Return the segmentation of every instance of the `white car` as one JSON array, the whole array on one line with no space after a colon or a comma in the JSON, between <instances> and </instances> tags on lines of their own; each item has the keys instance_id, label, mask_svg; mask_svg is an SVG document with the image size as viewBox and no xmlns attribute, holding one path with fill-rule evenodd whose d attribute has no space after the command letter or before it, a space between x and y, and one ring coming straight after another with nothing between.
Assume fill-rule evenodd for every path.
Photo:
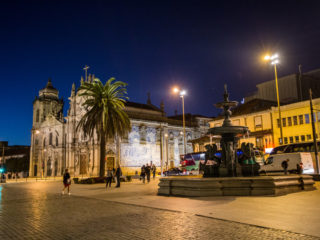
<instances>
[{"instance_id":1,"label":"white car","mask_svg":"<svg viewBox=\"0 0 320 240\"><path fill-rule=\"evenodd\" d=\"M284 171L283 167L282 166L282 162L288 160L288 172L297 172L297 165L298 165L302 162L303 165L303 169L302 173L307 174L313 174L314 172L313 160L312 155L310 152L295 152L293 153L283 153L271 155L268 157L264 165L261 166L259 171L263 173L274 172L280 172Z\"/></svg>"}]
</instances>

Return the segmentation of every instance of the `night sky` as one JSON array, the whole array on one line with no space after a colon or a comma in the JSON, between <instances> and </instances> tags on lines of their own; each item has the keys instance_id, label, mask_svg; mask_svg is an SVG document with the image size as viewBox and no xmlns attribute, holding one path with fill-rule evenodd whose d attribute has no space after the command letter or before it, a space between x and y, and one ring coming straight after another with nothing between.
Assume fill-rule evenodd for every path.
<instances>
[{"instance_id":1,"label":"night sky","mask_svg":"<svg viewBox=\"0 0 320 240\"><path fill-rule=\"evenodd\" d=\"M0 49L1 89L0 140L9 141L9 145L18 144L30 144L30 135L32 124L32 102L38 91L46 85L48 78L52 78L53 83L65 101L65 114L68 107L68 99L73 81L79 86L84 65L90 65L89 72L104 81L111 77L127 82L130 101L146 102L147 92L151 92L152 103L158 106L162 98L165 103L165 109L168 115L173 115L175 108L181 114L181 102L179 97L172 95L170 90L173 85L178 85L186 89L188 94L185 98L186 112L211 116L216 116L219 112L212 105L222 99L223 84L227 82L231 100L240 100L254 90L257 83L273 79L274 73L271 66L261 61L261 56L267 51L280 53L279 76L298 72L298 64L302 64L302 71L307 71L320 68L320 1L192 1L88 1L1 1L0 13Z\"/></svg>"}]
</instances>

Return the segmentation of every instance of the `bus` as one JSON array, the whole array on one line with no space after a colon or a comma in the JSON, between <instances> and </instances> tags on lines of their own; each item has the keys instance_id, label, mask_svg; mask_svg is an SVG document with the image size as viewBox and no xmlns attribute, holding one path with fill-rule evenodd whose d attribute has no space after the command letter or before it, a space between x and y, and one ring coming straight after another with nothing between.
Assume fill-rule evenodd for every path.
<instances>
[{"instance_id":1,"label":"bus","mask_svg":"<svg viewBox=\"0 0 320 240\"><path fill-rule=\"evenodd\" d=\"M199 152L195 153L189 153L185 155L180 155L180 165L183 172L199 171L199 165L200 161L204 163L205 159L205 152Z\"/></svg>"},{"instance_id":2,"label":"bus","mask_svg":"<svg viewBox=\"0 0 320 240\"><path fill-rule=\"evenodd\" d=\"M205 162L205 152L197 152L195 153L189 153L185 155L180 155L180 166L182 171L186 173L188 173L194 171L199 171L199 165L200 161L203 165ZM257 149L254 149L254 153L256 161L261 165L265 162L264 159L263 153ZM240 160L243 154L243 153L240 148L239 150L238 148L237 153L238 158L240 162ZM220 150L214 155L219 159L221 159L221 150Z\"/></svg>"}]
</instances>

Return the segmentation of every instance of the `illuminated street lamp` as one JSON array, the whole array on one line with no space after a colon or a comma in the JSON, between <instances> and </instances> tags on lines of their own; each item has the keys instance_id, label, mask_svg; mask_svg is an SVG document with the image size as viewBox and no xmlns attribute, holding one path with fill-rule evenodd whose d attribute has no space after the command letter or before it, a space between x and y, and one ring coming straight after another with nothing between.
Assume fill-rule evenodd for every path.
<instances>
[{"instance_id":1,"label":"illuminated street lamp","mask_svg":"<svg viewBox=\"0 0 320 240\"><path fill-rule=\"evenodd\" d=\"M282 122L280 106L279 93L278 81L277 72L277 68L276 66L279 62L279 58L278 54L275 54L271 56L270 55L266 55L264 58L264 60L268 61L274 66L275 76L276 90L277 100L278 108L279 118L280 128L280 132L281 146L283 143L283 137Z\"/></svg>"},{"instance_id":2,"label":"illuminated street lamp","mask_svg":"<svg viewBox=\"0 0 320 240\"><path fill-rule=\"evenodd\" d=\"M186 94L186 90L180 90L180 89L176 87L172 89L174 93L179 93L180 96L182 100L182 107L183 123L183 128L184 144L184 154L188 153L186 151L186 139L185 122L184 105L184 97Z\"/></svg>"}]
</instances>

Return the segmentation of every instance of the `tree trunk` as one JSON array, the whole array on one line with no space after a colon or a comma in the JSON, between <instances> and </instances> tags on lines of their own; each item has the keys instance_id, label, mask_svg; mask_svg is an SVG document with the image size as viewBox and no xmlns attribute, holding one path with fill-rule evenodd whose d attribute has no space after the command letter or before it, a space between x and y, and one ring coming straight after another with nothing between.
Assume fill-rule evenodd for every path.
<instances>
[{"instance_id":1,"label":"tree trunk","mask_svg":"<svg viewBox=\"0 0 320 240\"><path fill-rule=\"evenodd\" d=\"M106 146L105 146L106 144L104 135L101 135L100 142L100 168L99 175L100 177L104 177L105 173L105 152Z\"/></svg>"}]
</instances>

